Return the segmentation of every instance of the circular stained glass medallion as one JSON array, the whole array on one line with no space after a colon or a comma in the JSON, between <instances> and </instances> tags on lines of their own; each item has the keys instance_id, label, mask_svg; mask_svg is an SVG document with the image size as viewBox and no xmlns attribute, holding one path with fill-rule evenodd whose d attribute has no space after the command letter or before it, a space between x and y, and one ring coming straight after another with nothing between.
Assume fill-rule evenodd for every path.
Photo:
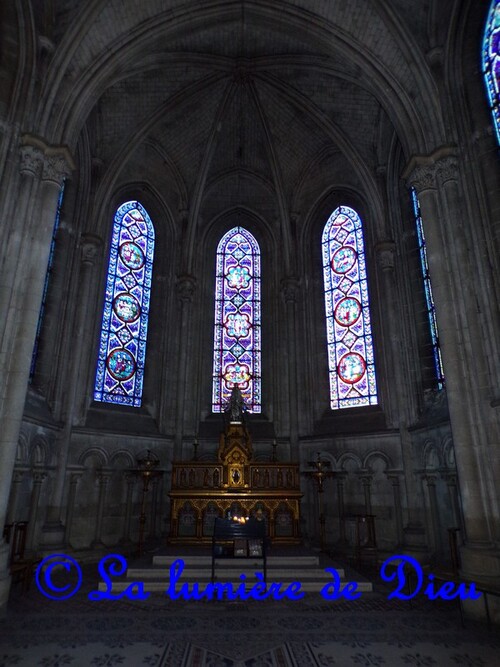
<instances>
[{"instance_id":1,"label":"circular stained glass medallion","mask_svg":"<svg viewBox=\"0 0 500 667\"><path fill-rule=\"evenodd\" d=\"M335 308L334 315L336 321L339 325L347 327L352 326L359 318L361 314L361 305L357 299L353 297L345 297L339 301Z\"/></svg>"},{"instance_id":2,"label":"circular stained glass medallion","mask_svg":"<svg viewBox=\"0 0 500 667\"><path fill-rule=\"evenodd\" d=\"M134 270L140 269L144 264L145 258L142 249L136 243L127 241L120 246L119 251L120 257L127 268Z\"/></svg>"},{"instance_id":3,"label":"circular stained glass medallion","mask_svg":"<svg viewBox=\"0 0 500 667\"><path fill-rule=\"evenodd\" d=\"M334 272L338 274L345 274L353 267L357 259L357 253L351 246L343 246L337 250L332 257L331 263L331 267Z\"/></svg>"},{"instance_id":4,"label":"circular stained glass medallion","mask_svg":"<svg viewBox=\"0 0 500 667\"><path fill-rule=\"evenodd\" d=\"M349 352L342 357L338 364L337 371L341 380L348 384L354 384L360 381L366 370L366 361L359 353L353 352Z\"/></svg>"},{"instance_id":5,"label":"circular stained glass medallion","mask_svg":"<svg viewBox=\"0 0 500 667\"><path fill-rule=\"evenodd\" d=\"M227 365L223 376L227 387L232 388L232 386L239 385L240 389L245 389L248 387L248 383L251 377L249 368L247 364L240 364L236 363Z\"/></svg>"},{"instance_id":6,"label":"circular stained glass medallion","mask_svg":"<svg viewBox=\"0 0 500 667\"><path fill-rule=\"evenodd\" d=\"M113 309L118 318L125 323L133 323L140 315L141 310L139 302L136 297L129 293L120 293L113 299Z\"/></svg>"},{"instance_id":7,"label":"circular stained glass medallion","mask_svg":"<svg viewBox=\"0 0 500 667\"><path fill-rule=\"evenodd\" d=\"M114 379L122 382L130 379L136 370L136 363L132 354L127 350L123 348L116 348L109 353L106 362L107 368L110 374Z\"/></svg>"}]
</instances>

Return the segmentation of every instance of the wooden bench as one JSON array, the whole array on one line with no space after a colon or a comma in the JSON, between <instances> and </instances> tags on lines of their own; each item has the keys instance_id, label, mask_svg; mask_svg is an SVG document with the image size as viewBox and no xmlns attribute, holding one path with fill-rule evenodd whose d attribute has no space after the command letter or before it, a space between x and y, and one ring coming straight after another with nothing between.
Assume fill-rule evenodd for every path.
<instances>
[{"instance_id":1,"label":"wooden bench","mask_svg":"<svg viewBox=\"0 0 500 667\"><path fill-rule=\"evenodd\" d=\"M265 522L250 518L246 523L240 523L231 519L225 519L215 518L212 540L212 567L211 580L214 584L215 572L215 561L219 559L236 558L242 558L247 557L261 559L263 564L263 570L264 582L266 582L266 527Z\"/></svg>"}]
</instances>

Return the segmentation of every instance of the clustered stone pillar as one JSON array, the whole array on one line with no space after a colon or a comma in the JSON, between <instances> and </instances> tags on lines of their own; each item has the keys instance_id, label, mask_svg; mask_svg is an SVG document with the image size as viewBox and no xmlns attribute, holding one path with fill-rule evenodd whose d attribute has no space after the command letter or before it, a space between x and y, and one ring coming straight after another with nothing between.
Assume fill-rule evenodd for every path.
<instances>
[{"instance_id":1,"label":"clustered stone pillar","mask_svg":"<svg viewBox=\"0 0 500 667\"><path fill-rule=\"evenodd\" d=\"M297 388L296 335L297 331L296 324L296 302L299 286L297 279L292 277L282 280L282 294L285 302L286 310L287 339L289 357L287 366L288 370L289 385L288 389L289 399L289 413L290 433L291 455L292 460L296 460L298 454L297 450L298 434L298 403Z\"/></svg>"},{"instance_id":2,"label":"clustered stone pillar","mask_svg":"<svg viewBox=\"0 0 500 667\"><path fill-rule=\"evenodd\" d=\"M494 459L491 442L486 435L484 426L491 418L478 377L484 382L486 360L480 337L475 333L480 325L478 319L476 270L470 263L472 258L467 249L467 240L464 235L463 217L466 213L459 203L463 200L460 189L458 160L451 149L443 147L430 156L413 158L408 165L405 175L409 184L415 187L418 195L426 239L429 268L436 310L436 316L444 368L447 395L457 468L462 498L466 539L461 555L464 574L471 578L499 579L500 573L500 559L494 547L495 499L494 471L489 461Z\"/></svg>"},{"instance_id":3,"label":"clustered stone pillar","mask_svg":"<svg viewBox=\"0 0 500 667\"><path fill-rule=\"evenodd\" d=\"M43 543L53 548L63 546L64 542L63 509L63 495L66 478L66 473L76 402L77 390L80 378L80 368L83 351L83 340L86 322L90 319L90 293L95 263L101 243L100 239L92 235L83 235L81 241L81 262L78 289L78 307L75 314L72 363L69 375L64 418L64 425L58 437L58 454L54 485L47 516L47 520L43 530Z\"/></svg>"},{"instance_id":4,"label":"clustered stone pillar","mask_svg":"<svg viewBox=\"0 0 500 667\"><path fill-rule=\"evenodd\" d=\"M65 147L51 147L35 137L24 136L21 149L20 184L16 212L17 221L15 234L9 247L9 270L2 272L1 302L3 321L3 334L0 350L0 366L2 406L0 440L0 526L5 523L11 481L25 401L33 348L42 298L44 282L61 185L74 166L68 151ZM10 585L10 579L7 561L8 555L7 545L0 546L0 606L6 603Z\"/></svg>"},{"instance_id":5,"label":"clustered stone pillar","mask_svg":"<svg viewBox=\"0 0 500 667\"><path fill-rule=\"evenodd\" d=\"M190 338L188 329L190 325L191 307L196 286L196 279L190 275L184 275L179 277L176 283L177 295L179 299L181 312L180 319L180 332L178 360L178 382L176 418L175 438L174 447L174 457L182 457L182 442L184 427L184 413L186 393L187 363L188 350L187 348Z\"/></svg>"}]
</instances>

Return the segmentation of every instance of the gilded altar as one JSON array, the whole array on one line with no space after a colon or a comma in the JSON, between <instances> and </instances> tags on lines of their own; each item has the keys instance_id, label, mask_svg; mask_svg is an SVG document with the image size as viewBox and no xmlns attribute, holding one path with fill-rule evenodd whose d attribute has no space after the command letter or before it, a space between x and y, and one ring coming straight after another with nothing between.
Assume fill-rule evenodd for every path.
<instances>
[{"instance_id":1,"label":"gilded altar","mask_svg":"<svg viewBox=\"0 0 500 667\"><path fill-rule=\"evenodd\" d=\"M251 438L244 424L240 420L229 423L220 439L216 461L201 461L197 460L173 462L172 470L171 505L171 528L169 541L175 543L190 543L211 542L215 518L228 516L253 517L265 521L267 535L273 542L290 543L300 543L300 500L302 496L300 489L299 465L291 462L263 462L254 460Z\"/></svg>"}]
</instances>

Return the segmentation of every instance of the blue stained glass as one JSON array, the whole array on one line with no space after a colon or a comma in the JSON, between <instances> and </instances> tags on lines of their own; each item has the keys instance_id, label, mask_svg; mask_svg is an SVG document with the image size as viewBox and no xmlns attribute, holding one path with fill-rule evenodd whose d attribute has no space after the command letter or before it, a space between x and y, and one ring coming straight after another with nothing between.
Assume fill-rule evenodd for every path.
<instances>
[{"instance_id":1,"label":"blue stained glass","mask_svg":"<svg viewBox=\"0 0 500 667\"><path fill-rule=\"evenodd\" d=\"M486 22L485 30L482 45L482 67L488 95L488 99L492 115L498 143L500 143L500 0L494 0L491 4Z\"/></svg>"},{"instance_id":2,"label":"blue stained glass","mask_svg":"<svg viewBox=\"0 0 500 667\"><path fill-rule=\"evenodd\" d=\"M411 188L411 193L416 225L419 250L426 302L433 352L435 371L438 389L440 390L444 387L445 383L443 368L440 349L434 302L432 294L432 289L427 258L426 245L418 197L415 188Z\"/></svg>"},{"instance_id":3,"label":"blue stained glass","mask_svg":"<svg viewBox=\"0 0 500 667\"><path fill-rule=\"evenodd\" d=\"M369 304L362 224L360 217L352 208L341 206L334 211L328 220L323 231L322 242L323 269L330 387L330 403L332 409L336 409L377 404L377 389L370 321Z\"/></svg>"},{"instance_id":4,"label":"blue stained glass","mask_svg":"<svg viewBox=\"0 0 500 667\"><path fill-rule=\"evenodd\" d=\"M216 264L215 310L213 381L212 406L213 412L221 412L230 397L232 388L238 384L249 411L256 413L261 413L261 352L260 329L261 308L260 287L260 249L254 237L242 227L235 227L224 235L218 245Z\"/></svg>"},{"instance_id":5,"label":"blue stained glass","mask_svg":"<svg viewBox=\"0 0 500 667\"><path fill-rule=\"evenodd\" d=\"M94 400L137 407L141 406L145 358L155 236L152 221L140 202L130 201L122 204L117 210L114 219L106 285L94 394Z\"/></svg>"}]
</instances>

